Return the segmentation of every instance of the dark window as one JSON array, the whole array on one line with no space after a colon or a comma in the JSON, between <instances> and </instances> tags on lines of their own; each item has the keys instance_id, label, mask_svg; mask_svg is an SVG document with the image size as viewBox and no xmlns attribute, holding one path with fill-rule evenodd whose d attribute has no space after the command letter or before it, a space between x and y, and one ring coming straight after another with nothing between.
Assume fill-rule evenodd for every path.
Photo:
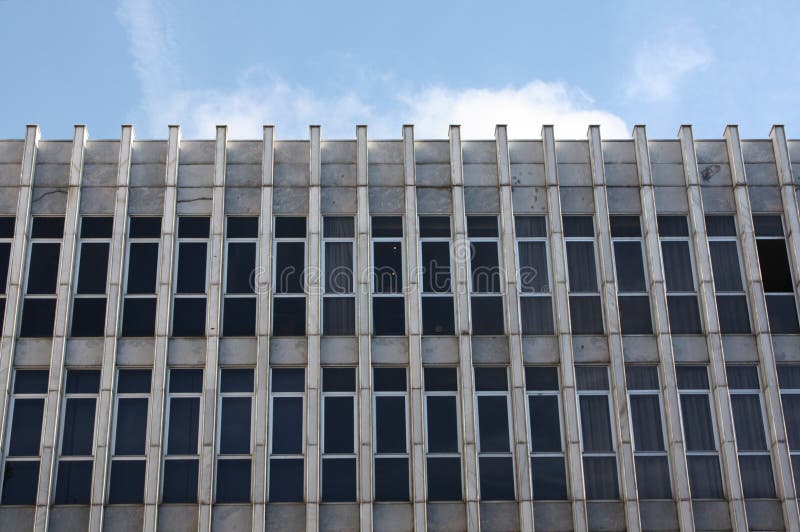
<instances>
[{"instance_id":1,"label":"dark window","mask_svg":"<svg viewBox=\"0 0 800 532\"><path fill-rule=\"evenodd\" d=\"M208 243L210 219L206 217L180 217L178 221L178 250L174 300L172 313L173 317L172 336L204 336L206 332L206 306Z\"/></svg>"},{"instance_id":2,"label":"dark window","mask_svg":"<svg viewBox=\"0 0 800 532\"><path fill-rule=\"evenodd\" d=\"M218 415L219 423L219 442L217 462L216 495L216 502L250 502L251 466L252 395L254 388L254 371L250 369L235 369L222 368L220 374L220 403Z\"/></svg>"},{"instance_id":3,"label":"dark window","mask_svg":"<svg viewBox=\"0 0 800 532\"><path fill-rule=\"evenodd\" d=\"M422 331L424 335L451 335L455 333L454 312L454 301L452 293L452 275L451 262L450 219L446 217L433 217L425 216L420 218L421 241L420 245L421 255L421 289Z\"/></svg>"},{"instance_id":4,"label":"dark window","mask_svg":"<svg viewBox=\"0 0 800 532\"><path fill-rule=\"evenodd\" d=\"M168 400L168 419L166 431L166 455L164 461L162 501L166 503L193 503L197 501L199 456L198 449L201 398L203 374L202 370L188 369L171 369L169 373Z\"/></svg>"},{"instance_id":5,"label":"dark window","mask_svg":"<svg viewBox=\"0 0 800 532\"><path fill-rule=\"evenodd\" d=\"M15 219L12 217L0 217L0 332L1 332L5 311L9 266L11 246L14 230Z\"/></svg>"},{"instance_id":6,"label":"dark window","mask_svg":"<svg viewBox=\"0 0 800 532\"><path fill-rule=\"evenodd\" d=\"M690 485L693 499L720 499L724 496L717 445L711 410L710 394L707 370L705 366L680 366L675 367L680 397L682 422L685 441Z\"/></svg>"},{"instance_id":7,"label":"dark window","mask_svg":"<svg viewBox=\"0 0 800 532\"><path fill-rule=\"evenodd\" d=\"M713 271L717 306L721 333L751 333L748 308L742 279L734 218L730 216L706 216L706 223L709 240L709 246Z\"/></svg>"},{"instance_id":8,"label":"dark window","mask_svg":"<svg viewBox=\"0 0 800 532\"><path fill-rule=\"evenodd\" d=\"M563 220L568 277L570 320L573 334L604 334L602 308L597 275L595 251L593 220L591 216L564 216Z\"/></svg>"},{"instance_id":9,"label":"dark window","mask_svg":"<svg viewBox=\"0 0 800 532\"><path fill-rule=\"evenodd\" d=\"M614 500L619 498L615 447L612 431L610 408L610 399L607 368L600 366L577 366L575 370L578 393L585 486L587 500Z\"/></svg>"},{"instance_id":10,"label":"dark window","mask_svg":"<svg viewBox=\"0 0 800 532\"><path fill-rule=\"evenodd\" d=\"M303 440L305 373L303 368L274 368L272 372L272 383L271 392L272 398L270 427L269 500L273 502L299 502L303 500L304 473Z\"/></svg>"},{"instance_id":11,"label":"dark window","mask_svg":"<svg viewBox=\"0 0 800 532\"><path fill-rule=\"evenodd\" d=\"M352 217L331 217L325 216L323 220L324 254L323 332L326 335L355 335L354 257L354 222Z\"/></svg>"},{"instance_id":12,"label":"dark window","mask_svg":"<svg viewBox=\"0 0 800 532\"><path fill-rule=\"evenodd\" d=\"M322 500L329 502L356 502L356 428L355 407L356 401L355 368L322 368L323 429L322 444Z\"/></svg>"},{"instance_id":13,"label":"dark window","mask_svg":"<svg viewBox=\"0 0 800 532\"><path fill-rule=\"evenodd\" d=\"M623 334L652 334L652 326L649 299L643 254L640 223L638 216L624 216L614 215L610 217L612 239L616 273L621 330Z\"/></svg>"},{"instance_id":14,"label":"dark window","mask_svg":"<svg viewBox=\"0 0 800 532\"><path fill-rule=\"evenodd\" d=\"M800 332L800 325L798 321L793 282L787 250L780 216L753 215L761 277L765 293L771 333L795 333Z\"/></svg>"},{"instance_id":15,"label":"dark window","mask_svg":"<svg viewBox=\"0 0 800 532\"><path fill-rule=\"evenodd\" d=\"M457 368L424 368L425 396L425 411L427 431L426 444L426 456L428 491L428 498L435 501L462 500L460 447L458 435L459 420L458 414Z\"/></svg>"},{"instance_id":16,"label":"dark window","mask_svg":"<svg viewBox=\"0 0 800 532\"><path fill-rule=\"evenodd\" d=\"M92 470L95 414L96 404L99 387L100 372L96 370L68 370L67 375L64 400L65 404L62 422L60 451L58 466L55 501L56 504L88 504L90 500Z\"/></svg>"},{"instance_id":17,"label":"dark window","mask_svg":"<svg viewBox=\"0 0 800 532\"><path fill-rule=\"evenodd\" d=\"M40 460L40 450L44 408L47 391L48 372L41 370L16 370L14 374L13 393L10 400L10 434L8 438L8 447L5 463L1 504L31 505L35 504Z\"/></svg>"},{"instance_id":18,"label":"dark window","mask_svg":"<svg viewBox=\"0 0 800 532\"><path fill-rule=\"evenodd\" d=\"M554 334L552 303L552 289L550 279L547 235L545 218L541 216L516 216L515 221L515 227L517 239L518 263L517 279L520 292L520 315L522 327L522 333L526 335L550 335Z\"/></svg>"},{"instance_id":19,"label":"dark window","mask_svg":"<svg viewBox=\"0 0 800 532\"><path fill-rule=\"evenodd\" d=\"M626 366L626 376L630 414L633 433L634 456L638 490L640 499L672 499L667 449L664 440L658 371L656 366L632 366Z\"/></svg>"},{"instance_id":20,"label":"dark window","mask_svg":"<svg viewBox=\"0 0 800 532\"><path fill-rule=\"evenodd\" d=\"M93 337L103 336L105 327L106 301L106 289L108 274L110 239L113 222L112 218L82 217L81 222L81 240L79 244L79 260L76 292L73 303L71 336Z\"/></svg>"},{"instance_id":21,"label":"dark window","mask_svg":"<svg viewBox=\"0 0 800 532\"><path fill-rule=\"evenodd\" d=\"M506 368L496 367L477 367L475 371L475 385L477 397L478 451L480 494L482 500L514 500L515 495L513 463L510 441L509 398Z\"/></svg>"},{"instance_id":22,"label":"dark window","mask_svg":"<svg viewBox=\"0 0 800 532\"><path fill-rule=\"evenodd\" d=\"M529 434L533 488L533 496L535 500L567 500L567 489L559 397L559 382L557 368L529 366L525 368L529 426Z\"/></svg>"},{"instance_id":23,"label":"dark window","mask_svg":"<svg viewBox=\"0 0 800 532\"><path fill-rule=\"evenodd\" d=\"M777 366L780 390L788 443L795 486L800 482L800 365L786 364Z\"/></svg>"},{"instance_id":24,"label":"dark window","mask_svg":"<svg viewBox=\"0 0 800 532\"><path fill-rule=\"evenodd\" d=\"M305 336L306 304L304 291L305 287L305 252L306 222L304 217L276 217L275 222L275 259L273 279L274 286L273 309L273 336Z\"/></svg>"},{"instance_id":25,"label":"dark window","mask_svg":"<svg viewBox=\"0 0 800 532\"><path fill-rule=\"evenodd\" d=\"M151 371L144 369L122 369L118 371L117 384L117 397L115 433L109 483L109 504L140 504L144 502L144 485L146 465L146 454L149 395L151 383Z\"/></svg>"},{"instance_id":26,"label":"dark window","mask_svg":"<svg viewBox=\"0 0 800 532\"><path fill-rule=\"evenodd\" d=\"M409 497L409 466L407 431L407 407L406 368L374 368L373 373L374 395L375 446L374 450L375 488L375 501L407 501Z\"/></svg>"},{"instance_id":27,"label":"dark window","mask_svg":"<svg viewBox=\"0 0 800 532\"><path fill-rule=\"evenodd\" d=\"M702 330L700 314L695 284L695 277L686 216L658 216L658 224L668 302L668 310L671 332L675 334L701 334Z\"/></svg>"},{"instance_id":28,"label":"dark window","mask_svg":"<svg viewBox=\"0 0 800 532\"><path fill-rule=\"evenodd\" d=\"M20 335L24 337L48 337L53 335L53 330L60 255L64 221L63 217L34 217L32 223L31 237L26 286L21 319Z\"/></svg>"},{"instance_id":29,"label":"dark window","mask_svg":"<svg viewBox=\"0 0 800 532\"><path fill-rule=\"evenodd\" d=\"M770 453L766 436L757 366L727 366L727 373L738 455L744 493L745 498L776 498Z\"/></svg>"},{"instance_id":30,"label":"dark window","mask_svg":"<svg viewBox=\"0 0 800 532\"><path fill-rule=\"evenodd\" d=\"M223 323L222 332L224 336L255 336L256 308L255 286L256 280L256 256L257 244L255 239L258 235L258 218L252 217L227 217L227 238L226 243L227 255L225 263L225 285L223 307Z\"/></svg>"},{"instance_id":31,"label":"dark window","mask_svg":"<svg viewBox=\"0 0 800 532\"><path fill-rule=\"evenodd\" d=\"M130 223L122 323L122 336L155 336L156 290L159 256L159 242L161 230L161 217L130 217Z\"/></svg>"},{"instance_id":32,"label":"dark window","mask_svg":"<svg viewBox=\"0 0 800 532\"><path fill-rule=\"evenodd\" d=\"M405 335L405 308L403 262L402 232L402 218L374 216L372 220L372 236L373 264L372 287L373 295L372 299L373 335Z\"/></svg>"}]
</instances>

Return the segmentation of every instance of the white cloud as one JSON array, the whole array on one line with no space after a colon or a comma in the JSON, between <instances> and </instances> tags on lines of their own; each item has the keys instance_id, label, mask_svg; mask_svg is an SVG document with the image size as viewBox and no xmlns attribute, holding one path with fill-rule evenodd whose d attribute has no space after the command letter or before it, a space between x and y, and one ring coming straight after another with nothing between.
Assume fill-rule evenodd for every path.
<instances>
[{"instance_id":1,"label":"white cloud","mask_svg":"<svg viewBox=\"0 0 800 532\"><path fill-rule=\"evenodd\" d=\"M674 98L684 80L691 74L704 68L713 61L713 54L703 38L692 31L672 31L660 38L643 44L634 56L633 71L624 90L628 97L652 102L667 100Z\"/></svg>"},{"instance_id":2,"label":"white cloud","mask_svg":"<svg viewBox=\"0 0 800 532\"><path fill-rule=\"evenodd\" d=\"M468 138L492 138L496 124L507 124L511 137L518 138L539 137L542 124L554 124L556 136L564 138L584 138L589 124L599 124L605 137L616 138L629 136L629 131L623 119L607 111L592 108L592 100L581 91L571 89L562 83L549 83L542 81L532 81L520 88L456 90L443 87L434 87L401 97L410 112L409 122L415 124L417 136L441 136L449 123L462 124L462 136Z\"/></svg>"},{"instance_id":3,"label":"white cloud","mask_svg":"<svg viewBox=\"0 0 800 532\"><path fill-rule=\"evenodd\" d=\"M624 120L614 114L595 107L592 100L583 92L558 82L532 81L520 87L455 89L444 86L398 89L390 87L409 86L396 80L376 81L390 95L381 110L354 91L323 95L312 89L290 82L257 66L243 73L234 88L185 88L180 81L180 69L172 60L176 56L167 17L157 0L123 0L117 14L128 34L135 69L142 88L141 109L147 121L143 131L148 135L162 138L167 124L176 123L182 126L184 138L211 138L217 124L227 124L231 138L259 138L262 124L275 124L280 138L306 137L309 124L322 124L324 138L353 138L355 124L369 124L371 138L398 138L403 123L415 124L417 138L445 138L449 124L461 124L463 138L492 138L496 124L507 124L511 138L531 138L539 136L542 124L554 124L556 136L564 138L584 138L588 124L600 124L605 138L627 137L629 132Z\"/></svg>"}]
</instances>

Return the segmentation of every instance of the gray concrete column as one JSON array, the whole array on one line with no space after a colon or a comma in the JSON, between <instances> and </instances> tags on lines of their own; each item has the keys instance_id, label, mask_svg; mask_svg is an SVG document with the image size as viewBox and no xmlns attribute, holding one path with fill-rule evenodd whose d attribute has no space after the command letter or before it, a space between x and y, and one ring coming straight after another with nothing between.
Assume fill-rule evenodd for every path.
<instances>
[{"instance_id":1,"label":"gray concrete column","mask_svg":"<svg viewBox=\"0 0 800 532\"><path fill-rule=\"evenodd\" d=\"M644 126L635 126L633 133L637 168L640 184L640 197L642 213L643 238L649 282L649 289L653 319L653 332L656 338L661 376L662 396L668 445L674 499L676 500L679 525L682 532L694 530L694 524L687 464L680 409L680 398L678 394L674 355L669 328L667 300L657 223L656 205L646 132Z\"/></svg>"},{"instance_id":2,"label":"gray concrete column","mask_svg":"<svg viewBox=\"0 0 800 532\"><path fill-rule=\"evenodd\" d=\"M269 374L269 338L271 317L270 290L272 251L272 231L274 139L274 126L263 126L261 193L257 269L253 277L257 301L257 320L256 324L257 344L257 354L255 376L255 416L253 429L255 446L253 465L254 476L252 488L253 503L252 526L253 532L263 532L266 527L267 476L268 460L267 456L268 442Z\"/></svg>"},{"instance_id":3,"label":"gray concrete column","mask_svg":"<svg viewBox=\"0 0 800 532\"><path fill-rule=\"evenodd\" d=\"M415 530L427 530L426 503L426 468L424 438L422 346L421 306L419 280L418 232L418 220L416 190L416 175L415 152L413 126L405 125L402 132L403 138L403 161L405 192L405 209L404 226L406 269L405 276L407 280L406 303L408 330L410 388L410 420L411 451L410 455L413 520Z\"/></svg>"},{"instance_id":4,"label":"gray concrete column","mask_svg":"<svg viewBox=\"0 0 800 532\"><path fill-rule=\"evenodd\" d=\"M307 386L306 421L307 425L306 444L306 530L310 532L318 530L319 524L320 476L321 463L320 456L320 396L321 378L320 355L321 315L321 228L322 224L321 207L321 171L320 126L310 126L310 177L308 219L308 234L306 287L307 301Z\"/></svg>"},{"instance_id":5,"label":"gray concrete column","mask_svg":"<svg viewBox=\"0 0 800 532\"><path fill-rule=\"evenodd\" d=\"M150 415L148 437L144 499L145 503L143 530L151 531L156 530L160 495L160 480L162 461L162 450L161 443L164 430L163 419L165 411L165 401L167 370L167 352L170 329L171 309L171 293L175 239L178 163L180 143L180 126L169 126L169 135L167 145L164 198L159 259L154 357L150 403Z\"/></svg>"},{"instance_id":6,"label":"gray concrete column","mask_svg":"<svg viewBox=\"0 0 800 532\"><path fill-rule=\"evenodd\" d=\"M128 188L130 177L130 166L133 137L133 126L127 125L122 127L117 170L113 231L110 249L110 263L108 285L108 295L103 348L100 389L96 419L97 431L96 453L94 458L89 530L99 532L103 525L103 513L109 469L108 464L111 451L110 447L114 398L116 350L119 325L122 279L124 268L127 230Z\"/></svg>"},{"instance_id":7,"label":"gray concrete column","mask_svg":"<svg viewBox=\"0 0 800 532\"><path fill-rule=\"evenodd\" d=\"M17 323L20 315L28 241L31 216L32 184L40 132L38 126L28 125L26 131L23 152L22 166L19 182L14 234L11 248L8 277L7 300L3 319L2 336L0 340L0 472L5 470L6 445L8 440L8 409L11 392L10 386L18 328Z\"/></svg>"},{"instance_id":8,"label":"gray concrete column","mask_svg":"<svg viewBox=\"0 0 800 532\"><path fill-rule=\"evenodd\" d=\"M778 382L775 358L769 327L769 323L753 228L749 195L746 186L746 176L737 126L728 126L724 135L726 139L736 186L735 197L742 235L740 239L743 249L745 273L750 294L750 300L759 355L764 400L773 466L776 476L777 494L781 501L787 530L800 531L800 515L798 511L796 487L794 483ZM785 133L782 126L774 126L771 135L781 186L781 193L785 217L792 236L789 240L792 258L800 256L800 221L798 217L798 205L794 178L792 173ZM799 271L798 262L794 262L795 272Z\"/></svg>"},{"instance_id":9,"label":"gray concrete column","mask_svg":"<svg viewBox=\"0 0 800 532\"><path fill-rule=\"evenodd\" d=\"M602 289L602 300L610 360L611 392L615 415L614 419L619 461L618 468L620 475L621 494L624 505L627 529L632 531L641 529L639 513L630 419L628 415L625 370L619 311L617 303L617 292L605 180L605 172L599 126L589 126L587 134L588 140L593 189L600 278Z\"/></svg>"},{"instance_id":10,"label":"gray concrete column","mask_svg":"<svg viewBox=\"0 0 800 532\"><path fill-rule=\"evenodd\" d=\"M206 316L206 367L203 375L201 439L199 472L198 527L200 531L211 531L212 519L212 507L215 488L216 428L219 350L221 319L222 278L224 254L224 229L225 225L224 212L227 135L227 126L217 126L216 131L210 231L210 244L209 277Z\"/></svg>"},{"instance_id":11,"label":"gray concrete column","mask_svg":"<svg viewBox=\"0 0 800 532\"><path fill-rule=\"evenodd\" d=\"M500 237L504 287L504 309L508 318L507 336L509 344L511 387L512 432L514 439L515 471L520 520L521 530L532 530L534 525L531 477L531 466L526 409L525 371L523 357L519 300L519 291L516 272L516 244L508 146L507 130L505 125L497 125L495 133L500 199Z\"/></svg>"},{"instance_id":12,"label":"gray concrete column","mask_svg":"<svg viewBox=\"0 0 800 532\"><path fill-rule=\"evenodd\" d=\"M680 127L679 136L688 197L689 215L689 227L697 270L698 292L702 321L708 348L712 392L716 414L716 419L720 441L723 478L727 480L732 522L735 529L747 529L746 514L734 434L733 417L728 389L723 347L716 305L711 263L705 223L694 142L691 126L684 125Z\"/></svg>"},{"instance_id":13,"label":"gray concrete column","mask_svg":"<svg viewBox=\"0 0 800 532\"><path fill-rule=\"evenodd\" d=\"M583 531L588 530L586 500L583 475L580 430L577 407L577 395L575 379L573 346L569 310L569 305L566 272L566 261L557 170L553 126L543 126L542 133L548 211L549 241L553 274L553 297L555 320L555 332L557 336L561 362L559 367L566 443L566 462L569 487L569 497L572 503L573 529Z\"/></svg>"},{"instance_id":14,"label":"gray concrete column","mask_svg":"<svg viewBox=\"0 0 800 532\"><path fill-rule=\"evenodd\" d=\"M358 484L360 512L360 527L363 532L371 531L373 527L373 515L372 511L373 493L372 400L371 342L370 283L370 221L369 204L367 126L360 125L356 129L357 214L356 221L356 329L358 346L359 462Z\"/></svg>"},{"instance_id":15,"label":"gray concrete column","mask_svg":"<svg viewBox=\"0 0 800 532\"><path fill-rule=\"evenodd\" d=\"M34 525L34 531L44 531L48 529L50 505L54 495L56 462L58 455L58 439L60 412L65 370L64 365L71 300L71 287L75 255L84 153L87 134L86 126L76 125L74 132L68 182L64 230L60 255L57 294L49 373L48 395L46 400L42 435L42 456L40 468Z\"/></svg>"},{"instance_id":16,"label":"gray concrete column","mask_svg":"<svg viewBox=\"0 0 800 532\"><path fill-rule=\"evenodd\" d=\"M460 394L462 414L461 419L464 496L466 507L467 531L479 531L480 525L476 423L474 395L474 380L471 333L470 299L469 295L470 259L470 244L467 236L463 174L462 152L459 126L450 126L449 132L452 206L453 218L453 259L455 326L458 341Z\"/></svg>"}]
</instances>

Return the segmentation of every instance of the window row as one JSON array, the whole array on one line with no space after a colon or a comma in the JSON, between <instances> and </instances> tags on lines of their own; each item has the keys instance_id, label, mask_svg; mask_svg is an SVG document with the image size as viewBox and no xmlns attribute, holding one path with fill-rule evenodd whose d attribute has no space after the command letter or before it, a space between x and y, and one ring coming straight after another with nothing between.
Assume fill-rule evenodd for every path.
<instances>
[{"instance_id":1,"label":"window row","mask_svg":"<svg viewBox=\"0 0 800 532\"><path fill-rule=\"evenodd\" d=\"M467 279L473 335L502 335L506 331L503 280L508 273L518 281L522 334L551 335L554 331L549 238L545 216L516 216L516 272L503 272L497 216L467 216L467 249L455 249L449 216L421 216L419 220L419 272L407 269L403 219L398 216L372 216L370 264L363 274L356 271L354 218L324 216L321 272L322 328L325 335L355 335L355 291L360 277L369 278L373 335L406 335L407 276L414 275L420 287L423 335L451 335L455 333L453 262L456 254L466 253L470 268ZM258 218L229 216L226 220L222 280L222 335L227 336L255 336L258 290L270 290L273 336L305 336L309 276L318 274L308 269L306 218L285 216L274 219L271 279L267 279L258 257ZM114 333L115 324L106 322L112 217L82 217L80 221L69 330L71 336L88 337ZM210 224L209 217L179 217L172 281L171 330L172 336L205 336L209 282ZM123 286L121 336L154 336L162 227L160 217L132 217L129 222ZM593 216L570 215L562 217L571 331L575 334L603 334L605 329ZM64 220L56 217L34 217L29 245L20 330L22 337L52 337ZM613 214L610 223L620 322L623 334L652 334L651 302L640 217ZM695 260L687 216L663 215L657 217L671 332L675 334L703 334L697 287ZM707 216L706 224L720 327L725 334L748 334L752 330L734 216ZM756 242L771 331L775 333L800 333L792 273L781 216L754 215ZM4 307L13 224L13 218L0 218L0 312Z\"/></svg>"},{"instance_id":2,"label":"window row","mask_svg":"<svg viewBox=\"0 0 800 532\"><path fill-rule=\"evenodd\" d=\"M220 370L216 404L215 497L216 502L250 502L254 462L254 372L252 368L224 368ZM320 440L321 498L328 503L358 500L359 432L356 369L351 367L322 368ZM410 496L410 451L409 389L407 371L401 367L375 367L372 376L373 493L375 501L408 501ZM202 410L203 369L175 369L169 371L166 395L160 500L165 503L197 503ZM150 421L151 371L146 369L121 369L117 374L106 499L109 504L141 504L144 500L147 443ZM425 367L423 391L425 457L428 500L455 501L463 498L462 423L458 373L455 367ZM306 383L305 368L275 368L271 369L268 423L268 498L272 502L304 500ZM95 424L100 381L98 370L68 370L64 384L56 465L54 504L89 504L95 455L97 451ZM557 366L528 366L525 370L526 406L533 498L539 500L565 500L569 498L560 379ZM8 505L34 505L40 474L42 432L48 385L47 370L16 370L9 408L1 503ZM475 367L474 378L479 492L482 500L515 500L516 494L509 381L506 367ZM619 500L616 426L607 366L575 366L583 479L589 500ZM672 487L658 366L629 364L626 368L627 406L631 427L639 499L672 499ZM706 366L680 365L676 367L682 427L693 499L723 499L726 495L720 468L718 431ZM739 464L746 498L775 498L775 487L757 366L729 364L727 371ZM795 479L800 471L800 365L779 365L779 381Z\"/></svg>"}]
</instances>

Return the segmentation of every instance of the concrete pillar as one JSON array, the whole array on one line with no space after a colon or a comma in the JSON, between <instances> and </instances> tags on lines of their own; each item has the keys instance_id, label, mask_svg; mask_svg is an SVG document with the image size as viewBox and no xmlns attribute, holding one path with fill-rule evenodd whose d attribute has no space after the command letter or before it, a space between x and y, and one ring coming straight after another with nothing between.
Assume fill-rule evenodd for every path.
<instances>
[{"instance_id":1,"label":"concrete pillar","mask_svg":"<svg viewBox=\"0 0 800 532\"><path fill-rule=\"evenodd\" d=\"M575 379L573 346L570 322L568 293L566 273L566 261L557 170L553 126L543 126L542 133L548 211L549 241L553 274L553 297L555 320L555 332L557 336L561 362L559 366L560 375L566 446L565 453L574 530L588 531L586 500L583 476L580 431L577 407L577 395Z\"/></svg>"},{"instance_id":2,"label":"concrete pillar","mask_svg":"<svg viewBox=\"0 0 800 532\"><path fill-rule=\"evenodd\" d=\"M273 169L274 153L274 126L264 126L263 133L261 191L257 269L254 276L257 304L257 320L256 324L257 344L257 354L255 376L255 417L253 429L255 446L254 451L254 477L252 489L253 504L252 527L254 532L264 531L266 527L267 475L268 460L267 455L268 443L269 373L269 338L271 318L270 289L272 250Z\"/></svg>"},{"instance_id":3,"label":"concrete pillar","mask_svg":"<svg viewBox=\"0 0 800 532\"><path fill-rule=\"evenodd\" d=\"M371 342L370 283L370 218L369 207L367 125L356 127L357 216L356 221L356 318L356 331L358 339L358 385L359 439L358 483L360 512L360 526L362 532L372 531L373 525L373 515L372 511L373 491L372 400Z\"/></svg>"},{"instance_id":4,"label":"concrete pillar","mask_svg":"<svg viewBox=\"0 0 800 532\"><path fill-rule=\"evenodd\" d=\"M409 414L411 443L410 456L413 521L415 530L423 530L427 529L426 504L426 468L424 438L422 345L421 338L422 333L420 300L418 242L418 219L416 193L416 175L415 152L413 126L405 125L402 132L403 142L403 161L405 192L405 208L404 227L406 267L405 277L407 281L406 298L406 306L408 329L410 392L409 402L410 410Z\"/></svg>"},{"instance_id":5,"label":"concrete pillar","mask_svg":"<svg viewBox=\"0 0 800 532\"><path fill-rule=\"evenodd\" d=\"M599 126L590 126L587 133L589 149L595 211L595 232L597 236L599 271L610 362L611 394L615 414L613 422L616 424L617 452L619 460L618 468L620 475L621 496L624 504L627 529L631 531L642 529L639 514L630 419L628 414L626 388L625 367L619 313L617 303L617 292L605 180L605 172Z\"/></svg>"},{"instance_id":6,"label":"concrete pillar","mask_svg":"<svg viewBox=\"0 0 800 532\"><path fill-rule=\"evenodd\" d=\"M76 125L74 131L68 183L64 229L60 255L55 316L50 362L48 392L45 408L42 435L42 458L40 464L39 478L34 525L34 531L44 531L48 529L50 504L54 495L56 463L59 451L58 446L59 421L65 369L64 364L71 300L71 286L75 254L84 152L87 135L86 126Z\"/></svg>"},{"instance_id":7,"label":"concrete pillar","mask_svg":"<svg viewBox=\"0 0 800 532\"><path fill-rule=\"evenodd\" d=\"M110 249L110 263L108 285L108 294L101 374L100 390L96 420L97 432L96 451L94 461L89 530L99 532L103 525L103 513L108 475L110 471L109 465L114 397L116 352L121 301L122 280L124 268L127 231L128 188L130 177L130 166L133 137L133 126L127 125L122 127L117 170L113 231Z\"/></svg>"},{"instance_id":8,"label":"concrete pillar","mask_svg":"<svg viewBox=\"0 0 800 532\"><path fill-rule=\"evenodd\" d=\"M683 125L680 129L679 134L688 199L689 211L689 227L697 271L698 292L703 328L708 348L712 394L716 411L716 419L720 443L722 473L727 485L730 501L732 525L736 529L747 529L746 514L734 434L733 417L728 389L723 348L716 305L710 255L706 230L693 136L691 126Z\"/></svg>"},{"instance_id":9,"label":"concrete pillar","mask_svg":"<svg viewBox=\"0 0 800 532\"><path fill-rule=\"evenodd\" d=\"M210 231L210 252L207 314L206 319L206 366L203 376L201 438L199 474L198 527L200 531L210 531L212 523L212 507L215 487L216 429L219 348L221 321L222 278L224 254L224 230L225 224L224 211L227 135L227 126L217 126L216 131Z\"/></svg>"},{"instance_id":10,"label":"concrete pillar","mask_svg":"<svg viewBox=\"0 0 800 532\"><path fill-rule=\"evenodd\" d=\"M321 230L322 226L321 203L321 171L320 126L310 126L310 176L308 222L307 271L306 279L307 309L307 386L306 421L307 425L306 448L306 530L310 532L317 531L319 526L320 474L321 465L320 454L320 416L321 402L320 398L321 378L320 355L321 315Z\"/></svg>"},{"instance_id":11,"label":"concrete pillar","mask_svg":"<svg viewBox=\"0 0 800 532\"><path fill-rule=\"evenodd\" d=\"M769 324L753 229L751 208L746 186L746 176L737 126L730 126L724 130L735 180L735 196L742 234L741 241L743 248L746 284L750 291L750 300L760 361L761 378L773 466L776 476L777 494L782 504L787 530L800 531L800 515L798 511L796 487L793 480L791 463L777 377L774 351L769 330ZM781 193L786 223L790 231L789 246L795 272L799 272L797 258L800 254L800 221L798 217L798 205L794 178L792 173L785 133L782 126L774 126L771 134L781 187Z\"/></svg>"},{"instance_id":12,"label":"concrete pillar","mask_svg":"<svg viewBox=\"0 0 800 532\"><path fill-rule=\"evenodd\" d=\"M682 532L694 530L694 524L687 464L680 409L680 398L678 394L674 355L670 334L665 281L658 233L656 205L645 126L635 126L633 133L637 168L640 184L640 197L642 213L643 241L645 252L653 319L653 332L656 338L660 368L663 404L673 492L673 496L676 501L679 525Z\"/></svg>"},{"instance_id":13,"label":"concrete pillar","mask_svg":"<svg viewBox=\"0 0 800 532\"><path fill-rule=\"evenodd\" d=\"M167 353L171 315L171 292L173 272L173 261L175 241L178 162L180 142L180 126L170 126L167 146L165 186L158 274L154 360L150 401L150 415L148 437L144 499L145 503L143 530L155 530L157 526L162 450L161 443L164 430L163 419L165 411L165 403L167 368Z\"/></svg>"},{"instance_id":14,"label":"concrete pillar","mask_svg":"<svg viewBox=\"0 0 800 532\"><path fill-rule=\"evenodd\" d=\"M533 530L534 522L531 477L531 468L526 409L525 371L523 358L519 298L516 270L516 244L507 132L506 125L497 125L495 134L500 198L500 238L504 288L504 309L508 318L507 336L509 344L511 387L512 431L515 459L514 461L521 530Z\"/></svg>"},{"instance_id":15,"label":"concrete pillar","mask_svg":"<svg viewBox=\"0 0 800 532\"><path fill-rule=\"evenodd\" d=\"M474 377L472 357L470 302L468 285L471 272L470 262L469 241L467 236L464 191L462 154L460 132L460 126L449 126L451 184L453 221L453 260L455 323L455 330L458 338L461 409L462 451L462 464L467 530L471 532L479 530L480 526L477 445L474 393Z\"/></svg>"},{"instance_id":16,"label":"concrete pillar","mask_svg":"<svg viewBox=\"0 0 800 532\"><path fill-rule=\"evenodd\" d=\"M39 138L39 128L35 125L28 125L26 129L15 221L14 236L11 248L8 276L7 301L3 319L2 336L0 340L0 467L5 470L6 445L8 440L8 407L11 393L10 385L18 329L17 322L20 315L28 241L31 216L32 184Z\"/></svg>"}]
</instances>

